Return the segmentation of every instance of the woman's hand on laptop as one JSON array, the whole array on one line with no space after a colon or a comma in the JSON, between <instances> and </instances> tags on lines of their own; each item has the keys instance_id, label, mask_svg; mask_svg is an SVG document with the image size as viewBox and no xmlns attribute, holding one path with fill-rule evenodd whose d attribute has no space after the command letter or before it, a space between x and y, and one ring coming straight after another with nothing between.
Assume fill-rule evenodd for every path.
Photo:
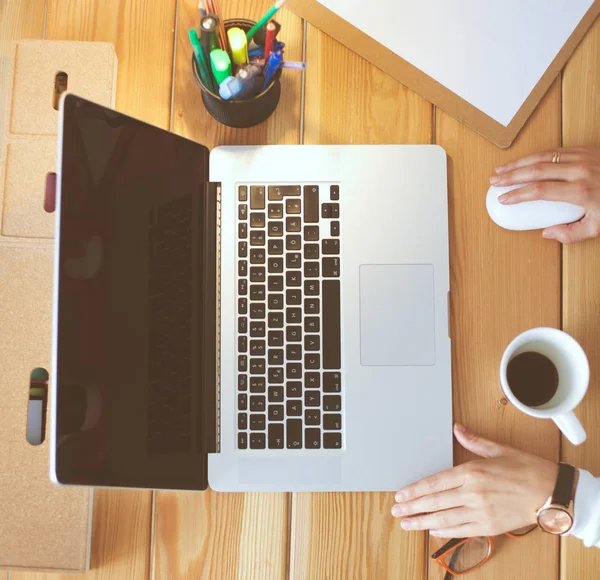
<instances>
[{"instance_id":1,"label":"woman's hand on laptop","mask_svg":"<svg viewBox=\"0 0 600 580\"><path fill-rule=\"evenodd\" d=\"M558 467L556 463L485 439L456 424L454 429L455 437L464 448L483 458L453 468L421 480L397 491L396 502L392 509L392 515L402 519L401 526L407 530L430 530L432 535L447 538L498 535L536 523L536 512L552 494L556 481Z\"/></svg>"},{"instance_id":2,"label":"woman's hand on laptop","mask_svg":"<svg viewBox=\"0 0 600 580\"><path fill-rule=\"evenodd\" d=\"M514 190L498 198L502 204L513 204L526 201L541 200L569 202L584 208L586 213L580 221L571 224L555 226L545 229L543 233L544 238L559 240L564 245L600 236L600 149L583 147L557 149L535 154L509 163L496 169L496 174L490 180L491 184L498 187L529 183L526 187ZM552 161L556 154L561 154L556 163Z\"/></svg>"}]
</instances>

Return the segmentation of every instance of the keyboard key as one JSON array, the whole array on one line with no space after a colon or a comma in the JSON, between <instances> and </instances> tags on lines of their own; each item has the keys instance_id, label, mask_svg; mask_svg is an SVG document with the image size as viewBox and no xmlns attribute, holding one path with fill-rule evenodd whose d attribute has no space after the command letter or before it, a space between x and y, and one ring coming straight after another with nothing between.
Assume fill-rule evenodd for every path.
<instances>
[{"instance_id":1,"label":"keyboard key","mask_svg":"<svg viewBox=\"0 0 600 580\"><path fill-rule=\"evenodd\" d=\"M250 377L250 393L264 393L266 390L266 381L264 377Z\"/></svg>"},{"instance_id":2,"label":"keyboard key","mask_svg":"<svg viewBox=\"0 0 600 580\"><path fill-rule=\"evenodd\" d=\"M333 433L324 433L323 438L323 447L326 449L341 449L342 444L341 433L331 432Z\"/></svg>"},{"instance_id":3,"label":"keyboard key","mask_svg":"<svg viewBox=\"0 0 600 580\"><path fill-rule=\"evenodd\" d=\"M305 425L310 426L320 425L320 411L313 409L307 409L305 412Z\"/></svg>"},{"instance_id":4,"label":"keyboard key","mask_svg":"<svg viewBox=\"0 0 600 580\"><path fill-rule=\"evenodd\" d=\"M250 397L250 411L255 412L259 412L265 410L266 399L264 395L254 395ZM251 415L251 419L252 417L255 415Z\"/></svg>"},{"instance_id":5,"label":"keyboard key","mask_svg":"<svg viewBox=\"0 0 600 580\"><path fill-rule=\"evenodd\" d=\"M247 337L245 336L239 336L238 339L238 353L245 353L247 350Z\"/></svg>"},{"instance_id":6,"label":"keyboard key","mask_svg":"<svg viewBox=\"0 0 600 580\"><path fill-rule=\"evenodd\" d=\"M248 246L247 242L240 241L238 244L238 254L240 258L246 258L248 254Z\"/></svg>"},{"instance_id":7,"label":"keyboard key","mask_svg":"<svg viewBox=\"0 0 600 580\"><path fill-rule=\"evenodd\" d=\"M247 413L238 413L238 429L243 430L247 429L248 425L248 418Z\"/></svg>"},{"instance_id":8,"label":"keyboard key","mask_svg":"<svg viewBox=\"0 0 600 580\"><path fill-rule=\"evenodd\" d=\"M268 316L268 325L269 329L276 328L283 328L284 324L284 317L283 312L271 312Z\"/></svg>"},{"instance_id":9,"label":"keyboard key","mask_svg":"<svg viewBox=\"0 0 600 580\"><path fill-rule=\"evenodd\" d=\"M320 351L320 336L317 334L313 334L311 335L306 335L304 341L304 346L305 350L309 352L314 351Z\"/></svg>"},{"instance_id":10,"label":"keyboard key","mask_svg":"<svg viewBox=\"0 0 600 580\"><path fill-rule=\"evenodd\" d=\"M339 239L323 239L322 242L322 255L335 255L339 254Z\"/></svg>"},{"instance_id":11,"label":"keyboard key","mask_svg":"<svg viewBox=\"0 0 600 580\"><path fill-rule=\"evenodd\" d=\"M301 246L301 236L297 234L288 234L286 237L286 250L299 250Z\"/></svg>"},{"instance_id":12,"label":"keyboard key","mask_svg":"<svg viewBox=\"0 0 600 580\"><path fill-rule=\"evenodd\" d=\"M279 201L283 200L283 192L281 187L269 186L268 189L268 197L269 201Z\"/></svg>"},{"instance_id":13,"label":"keyboard key","mask_svg":"<svg viewBox=\"0 0 600 580\"><path fill-rule=\"evenodd\" d=\"M268 190L269 200L276 201L282 200L284 196L301 196L301 190L300 186L286 185L288 186L269 186Z\"/></svg>"},{"instance_id":14,"label":"keyboard key","mask_svg":"<svg viewBox=\"0 0 600 580\"><path fill-rule=\"evenodd\" d=\"M340 302L340 284L339 280L324 280L322 284L323 316L323 328L322 332L323 344L323 369L340 369L341 365L341 325Z\"/></svg>"},{"instance_id":15,"label":"keyboard key","mask_svg":"<svg viewBox=\"0 0 600 580\"><path fill-rule=\"evenodd\" d=\"M253 246L264 246L265 244L265 232L261 230L261 231L252 230L250 234L250 245Z\"/></svg>"},{"instance_id":16,"label":"keyboard key","mask_svg":"<svg viewBox=\"0 0 600 580\"><path fill-rule=\"evenodd\" d=\"M340 225L339 221L332 221L330 224L330 234L332 237L336 237L340 235Z\"/></svg>"},{"instance_id":17,"label":"keyboard key","mask_svg":"<svg viewBox=\"0 0 600 580\"><path fill-rule=\"evenodd\" d=\"M310 241L318 241L319 239L319 227L317 226L305 226L304 229L304 237L305 241L309 242Z\"/></svg>"},{"instance_id":18,"label":"keyboard key","mask_svg":"<svg viewBox=\"0 0 600 580\"><path fill-rule=\"evenodd\" d=\"M265 186L250 186L250 208L253 210L260 210L265 208Z\"/></svg>"},{"instance_id":19,"label":"keyboard key","mask_svg":"<svg viewBox=\"0 0 600 580\"><path fill-rule=\"evenodd\" d=\"M299 326L287 326L286 331L286 340L289 342L300 342L302 339L302 328Z\"/></svg>"},{"instance_id":20,"label":"keyboard key","mask_svg":"<svg viewBox=\"0 0 600 580\"><path fill-rule=\"evenodd\" d=\"M323 395L323 410L329 412L336 412L341 410L341 396L337 395Z\"/></svg>"},{"instance_id":21,"label":"keyboard key","mask_svg":"<svg viewBox=\"0 0 600 580\"><path fill-rule=\"evenodd\" d=\"M265 267L261 266L250 267L250 282L265 282Z\"/></svg>"},{"instance_id":22,"label":"keyboard key","mask_svg":"<svg viewBox=\"0 0 600 580\"><path fill-rule=\"evenodd\" d=\"M264 319L266 315L266 308L264 303L260 302L252 302L250 306L250 316L251 320L258 319Z\"/></svg>"},{"instance_id":23,"label":"keyboard key","mask_svg":"<svg viewBox=\"0 0 600 580\"><path fill-rule=\"evenodd\" d=\"M276 423L268 425L268 445L269 449L284 449L284 425L281 423Z\"/></svg>"},{"instance_id":24,"label":"keyboard key","mask_svg":"<svg viewBox=\"0 0 600 580\"><path fill-rule=\"evenodd\" d=\"M304 186L304 223L318 223L319 219L319 190L318 186Z\"/></svg>"},{"instance_id":25,"label":"keyboard key","mask_svg":"<svg viewBox=\"0 0 600 580\"><path fill-rule=\"evenodd\" d=\"M320 332L320 319L317 317L306 317L304 323L305 332L310 333L315 333Z\"/></svg>"},{"instance_id":26,"label":"keyboard key","mask_svg":"<svg viewBox=\"0 0 600 580\"><path fill-rule=\"evenodd\" d=\"M238 200L241 202L246 202L248 198L248 190L247 186L239 186L238 191Z\"/></svg>"},{"instance_id":27,"label":"keyboard key","mask_svg":"<svg viewBox=\"0 0 600 580\"><path fill-rule=\"evenodd\" d=\"M284 298L283 294L269 294L268 301L268 305L270 310L282 310L284 307Z\"/></svg>"},{"instance_id":28,"label":"keyboard key","mask_svg":"<svg viewBox=\"0 0 600 580\"><path fill-rule=\"evenodd\" d=\"M268 233L269 237L283 237L283 222L279 221L270 221L268 225Z\"/></svg>"},{"instance_id":29,"label":"keyboard key","mask_svg":"<svg viewBox=\"0 0 600 580\"><path fill-rule=\"evenodd\" d=\"M286 199L286 213L289 214L300 214L301 212L301 204L300 199L297 199L293 198L291 199Z\"/></svg>"},{"instance_id":30,"label":"keyboard key","mask_svg":"<svg viewBox=\"0 0 600 580\"><path fill-rule=\"evenodd\" d=\"M265 251L263 246L259 248L251 248L250 253L250 264L265 264Z\"/></svg>"},{"instance_id":31,"label":"keyboard key","mask_svg":"<svg viewBox=\"0 0 600 580\"><path fill-rule=\"evenodd\" d=\"M256 301L265 301L265 284L255 284L250 286L250 296L251 300Z\"/></svg>"},{"instance_id":32,"label":"keyboard key","mask_svg":"<svg viewBox=\"0 0 600 580\"><path fill-rule=\"evenodd\" d=\"M286 356L287 360L293 361L302 360L302 349L301 344L296 343L286 345Z\"/></svg>"},{"instance_id":33,"label":"keyboard key","mask_svg":"<svg viewBox=\"0 0 600 580\"><path fill-rule=\"evenodd\" d=\"M238 279L238 294L241 295L246 295L247 293L248 282L244 279L240 279L239 281Z\"/></svg>"},{"instance_id":34,"label":"keyboard key","mask_svg":"<svg viewBox=\"0 0 600 580\"><path fill-rule=\"evenodd\" d=\"M300 305L302 301L302 294L300 289L287 289L286 292L286 305Z\"/></svg>"},{"instance_id":35,"label":"keyboard key","mask_svg":"<svg viewBox=\"0 0 600 580\"><path fill-rule=\"evenodd\" d=\"M265 449L265 434L263 433L251 432L249 437L250 441L250 449Z\"/></svg>"},{"instance_id":36,"label":"keyboard key","mask_svg":"<svg viewBox=\"0 0 600 580\"><path fill-rule=\"evenodd\" d=\"M239 433L238 436L238 449L243 450L247 449L248 441L247 433Z\"/></svg>"},{"instance_id":37,"label":"keyboard key","mask_svg":"<svg viewBox=\"0 0 600 580\"><path fill-rule=\"evenodd\" d=\"M269 258L268 265L268 270L269 274L282 273L283 271L283 258Z\"/></svg>"},{"instance_id":38,"label":"keyboard key","mask_svg":"<svg viewBox=\"0 0 600 580\"><path fill-rule=\"evenodd\" d=\"M238 375L238 390L245 391L247 390L248 386L248 382L247 375L243 374L239 374L241 375Z\"/></svg>"},{"instance_id":39,"label":"keyboard key","mask_svg":"<svg viewBox=\"0 0 600 580\"><path fill-rule=\"evenodd\" d=\"M279 366L284 364L284 353L283 349L269 349L268 359L269 365L275 366Z\"/></svg>"},{"instance_id":40,"label":"keyboard key","mask_svg":"<svg viewBox=\"0 0 600 580\"><path fill-rule=\"evenodd\" d=\"M321 402L321 396L319 390L310 390L305 392L305 396L304 398L306 407L319 407Z\"/></svg>"},{"instance_id":41,"label":"keyboard key","mask_svg":"<svg viewBox=\"0 0 600 580\"><path fill-rule=\"evenodd\" d=\"M238 208L238 218L241 222L242 221L246 220L248 215L248 206L245 204L240 204Z\"/></svg>"},{"instance_id":42,"label":"keyboard key","mask_svg":"<svg viewBox=\"0 0 600 580\"><path fill-rule=\"evenodd\" d=\"M251 228L263 228L266 222L265 213L263 212L254 212L250 214L250 224Z\"/></svg>"},{"instance_id":43,"label":"keyboard key","mask_svg":"<svg viewBox=\"0 0 600 580\"><path fill-rule=\"evenodd\" d=\"M340 216L340 207L338 203L333 203L331 204L332 208L332 217L335 218L339 218Z\"/></svg>"},{"instance_id":44,"label":"keyboard key","mask_svg":"<svg viewBox=\"0 0 600 580\"><path fill-rule=\"evenodd\" d=\"M286 285L289 287L300 287L302 278L300 270L292 270L287 272L286 273Z\"/></svg>"},{"instance_id":45,"label":"keyboard key","mask_svg":"<svg viewBox=\"0 0 600 580\"><path fill-rule=\"evenodd\" d=\"M336 219L340 217L339 204L337 203L323 203L321 210L321 216L326 219L330 219L332 218Z\"/></svg>"},{"instance_id":46,"label":"keyboard key","mask_svg":"<svg viewBox=\"0 0 600 580\"><path fill-rule=\"evenodd\" d=\"M247 332L247 317L242 316L238 318L238 331L241 335Z\"/></svg>"},{"instance_id":47,"label":"keyboard key","mask_svg":"<svg viewBox=\"0 0 600 580\"><path fill-rule=\"evenodd\" d=\"M305 355L305 368L312 370L320 368L320 355L315 353L310 353Z\"/></svg>"},{"instance_id":48,"label":"keyboard key","mask_svg":"<svg viewBox=\"0 0 600 580\"><path fill-rule=\"evenodd\" d=\"M324 414L323 418L324 424L324 429L329 430L341 430L341 414Z\"/></svg>"},{"instance_id":49,"label":"keyboard key","mask_svg":"<svg viewBox=\"0 0 600 580\"><path fill-rule=\"evenodd\" d=\"M299 416L297 417L302 417L302 404L301 400L288 400L286 403L286 412L287 416L292 417Z\"/></svg>"},{"instance_id":50,"label":"keyboard key","mask_svg":"<svg viewBox=\"0 0 600 580\"><path fill-rule=\"evenodd\" d=\"M282 384L284 381L284 375L283 368L276 367L278 368L268 368L268 378L269 384Z\"/></svg>"},{"instance_id":51,"label":"keyboard key","mask_svg":"<svg viewBox=\"0 0 600 580\"><path fill-rule=\"evenodd\" d=\"M300 232L301 230L301 221L300 217L287 217L286 220L286 231L289 232Z\"/></svg>"},{"instance_id":52,"label":"keyboard key","mask_svg":"<svg viewBox=\"0 0 600 580\"><path fill-rule=\"evenodd\" d=\"M289 324L300 324L301 320L302 313L300 308L287 308L286 313L286 322Z\"/></svg>"},{"instance_id":53,"label":"keyboard key","mask_svg":"<svg viewBox=\"0 0 600 580\"><path fill-rule=\"evenodd\" d=\"M321 383L320 372L305 372L305 387L311 389L316 388L320 388Z\"/></svg>"},{"instance_id":54,"label":"keyboard key","mask_svg":"<svg viewBox=\"0 0 600 580\"><path fill-rule=\"evenodd\" d=\"M239 260L238 263L238 276L243 277L247 276L248 266L247 260Z\"/></svg>"},{"instance_id":55,"label":"keyboard key","mask_svg":"<svg viewBox=\"0 0 600 580\"><path fill-rule=\"evenodd\" d=\"M297 398L302 396L302 386L301 382L294 381L286 382L286 396L289 398Z\"/></svg>"},{"instance_id":56,"label":"keyboard key","mask_svg":"<svg viewBox=\"0 0 600 580\"><path fill-rule=\"evenodd\" d=\"M250 354L253 356L265 356L265 340L250 340Z\"/></svg>"},{"instance_id":57,"label":"keyboard key","mask_svg":"<svg viewBox=\"0 0 600 580\"><path fill-rule=\"evenodd\" d=\"M268 344L270 347L277 346L283 346L284 342L284 335L283 331L269 331L268 336Z\"/></svg>"},{"instance_id":58,"label":"keyboard key","mask_svg":"<svg viewBox=\"0 0 600 580\"><path fill-rule=\"evenodd\" d=\"M307 278L318 278L320 274L320 267L319 262L306 262L304 265L304 276ZM318 295L318 289L317 292Z\"/></svg>"},{"instance_id":59,"label":"keyboard key","mask_svg":"<svg viewBox=\"0 0 600 580\"><path fill-rule=\"evenodd\" d=\"M241 372L246 372L247 370L248 360L246 355L239 355L238 358L238 371Z\"/></svg>"},{"instance_id":60,"label":"keyboard key","mask_svg":"<svg viewBox=\"0 0 600 580\"><path fill-rule=\"evenodd\" d=\"M338 201L340 198L340 194L339 185L331 185L330 188L330 199L333 201Z\"/></svg>"},{"instance_id":61,"label":"keyboard key","mask_svg":"<svg viewBox=\"0 0 600 580\"><path fill-rule=\"evenodd\" d=\"M279 203L270 203L268 206L268 215L269 219L283 219L283 204Z\"/></svg>"},{"instance_id":62,"label":"keyboard key","mask_svg":"<svg viewBox=\"0 0 600 580\"><path fill-rule=\"evenodd\" d=\"M306 244L304 248L304 258L308 260L315 260L319 258L320 253L320 249L318 244Z\"/></svg>"},{"instance_id":63,"label":"keyboard key","mask_svg":"<svg viewBox=\"0 0 600 580\"><path fill-rule=\"evenodd\" d=\"M322 275L324 278L339 277L340 275L340 259L337 257L324 257L322 261Z\"/></svg>"},{"instance_id":64,"label":"keyboard key","mask_svg":"<svg viewBox=\"0 0 600 580\"><path fill-rule=\"evenodd\" d=\"M260 321L250 321L250 336L254 338L259 338L265 336L265 323Z\"/></svg>"},{"instance_id":65,"label":"keyboard key","mask_svg":"<svg viewBox=\"0 0 600 580\"><path fill-rule=\"evenodd\" d=\"M241 411L246 411L247 409L247 395L244 393L238 395L238 410Z\"/></svg>"},{"instance_id":66,"label":"keyboard key","mask_svg":"<svg viewBox=\"0 0 600 580\"><path fill-rule=\"evenodd\" d=\"M238 238L241 239L246 239L247 237L247 224L245 223L240 223L238 226Z\"/></svg>"},{"instance_id":67,"label":"keyboard key","mask_svg":"<svg viewBox=\"0 0 600 580\"><path fill-rule=\"evenodd\" d=\"M278 239L273 239L268 241L268 251L269 255L282 255L283 253L283 241Z\"/></svg>"},{"instance_id":68,"label":"keyboard key","mask_svg":"<svg viewBox=\"0 0 600 580\"><path fill-rule=\"evenodd\" d=\"M247 313L247 299L245 298L239 298L238 301L238 313L242 315L248 314Z\"/></svg>"},{"instance_id":69,"label":"keyboard key","mask_svg":"<svg viewBox=\"0 0 600 580\"><path fill-rule=\"evenodd\" d=\"M286 422L286 445L288 449L298 449L302 448L302 419L288 419Z\"/></svg>"},{"instance_id":70,"label":"keyboard key","mask_svg":"<svg viewBox=\"0 0 600 580\"><path fill-rule=\"evenodd\" d=\"M282 386L274 386L269 388L269 392L268 397L269 402L273 403L278 402L284 402L284 390Z\"/></svg>"},{"instance_id":71,"label":"keyboard key","mask_svg":"<svg viewBox=\"0 0 600 580\"><path fill-rule=\"evenodd\" d=\"M323 381L323 391L327 393L341 393L341 372L324 372Z\"/></svg>"},{"instance_id":72,"label":"keyboard key","mask_svg":"<svg viewBox=\"0 0 600 580\"><path fill-rule=\"evenodd\" d=\"M250 375L263 375L265 372L265 358L250 358Z\"/></svg>"},{"instance_id":73,"label":"keyboard key","mask_svg":"<svg viewBox=\"0 0 600 580\"><path fill-rule=\"evenodd\" d=\"M305 430L305 449L319 449L321 446L321 433L320 429L316 428L309 428Z\"/></svg>"},{"instance_id":74,"label":"keyboard key","mask_svg":"<svg viewBox=\"0 0 600 580\"><path fill-rule=\"evenodd\" d=\"M270 275L268 278L268 288L269 292L282 292L284 288L283 280L283 276L278 276Z\"/></svg>"},{"instance_id":75,"label":"keyboard key","mask_svg":"<svg viewBox=\"0 0 600 580\"><path fill-rule=\"evenodd\" d=\"M269 405L268 410L268 417L269 421L284 421L284 405Z\"/></svg>"},{"instance_id":76,"label":"keyboard key","mask_svg":"<svg viewBox=\"0 0 600 580\"><path fill-rule=\"evenodd\" d=\"M287 363L286 368L286 379L301 379L303 371L302 364L298 363Z\"/></svg>"},{"instance_id":77,"label":"keyboard key","mask_svg":"<svg viewBox=\"0 0 600 580\"><path fill-rule=\"evenodd\" d=\"M318 298L311 298L305 300L304 305L306 314L315 315L320 314L320 302Z\"/></svg>"}]
</instances>

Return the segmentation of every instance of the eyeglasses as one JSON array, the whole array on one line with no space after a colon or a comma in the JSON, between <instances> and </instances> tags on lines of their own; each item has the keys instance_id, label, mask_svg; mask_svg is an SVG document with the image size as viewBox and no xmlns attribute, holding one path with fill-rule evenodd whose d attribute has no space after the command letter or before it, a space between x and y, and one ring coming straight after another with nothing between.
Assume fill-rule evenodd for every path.
<instances>
[{"instance_id":1,"label":"eyeglasses","mask_svg":"<svg viewBox=\"0 0 600 580\"><path fill-rule=\"evenodd\" d=\"M463 538L456 538L449 541L445 544L431 556L435 563L446 570L446 574L443 580L451 580L452 576L458 576L469 572L483 565L491 556L493 544L493 536L486 537ZM521 538L529 534L537 528L537 523L532 525L504 534L512 538Z\"/></svg>"}]
</instances>

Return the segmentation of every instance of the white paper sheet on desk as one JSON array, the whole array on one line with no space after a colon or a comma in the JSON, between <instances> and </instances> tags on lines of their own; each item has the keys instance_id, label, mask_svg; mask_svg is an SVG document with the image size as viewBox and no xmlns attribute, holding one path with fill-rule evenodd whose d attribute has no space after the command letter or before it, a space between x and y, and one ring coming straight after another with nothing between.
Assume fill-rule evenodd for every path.
<instances>
[{"instance_id":1,"label":"white paper sheet on desk","mask_svg":"<svg viewBox=\"0 0 600 580\"><path fill-rule=\"evenodd\" d=\"M503 125L508 125L592 4L592 0L320 0L320 3Z\"/></svg>"}]
</instances>

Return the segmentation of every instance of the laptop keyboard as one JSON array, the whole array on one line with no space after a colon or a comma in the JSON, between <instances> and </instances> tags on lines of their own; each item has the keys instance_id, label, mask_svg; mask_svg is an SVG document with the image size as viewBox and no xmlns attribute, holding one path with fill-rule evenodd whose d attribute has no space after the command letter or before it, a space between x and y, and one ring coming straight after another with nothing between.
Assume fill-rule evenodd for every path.
<instances>
[{"instance_id":1,"label":"laptop keyboard","mask_svg":"<svg viewBox=\"0 0 600 580\"><path fill-rule=\"evenodd\" d=\"M241 185L237 189L238 231L238 335L237 385L238 449L320 450L342 448L342 398L340 283L340 185L320 184L314 185Z\"/></svg>"}]
</instances>

